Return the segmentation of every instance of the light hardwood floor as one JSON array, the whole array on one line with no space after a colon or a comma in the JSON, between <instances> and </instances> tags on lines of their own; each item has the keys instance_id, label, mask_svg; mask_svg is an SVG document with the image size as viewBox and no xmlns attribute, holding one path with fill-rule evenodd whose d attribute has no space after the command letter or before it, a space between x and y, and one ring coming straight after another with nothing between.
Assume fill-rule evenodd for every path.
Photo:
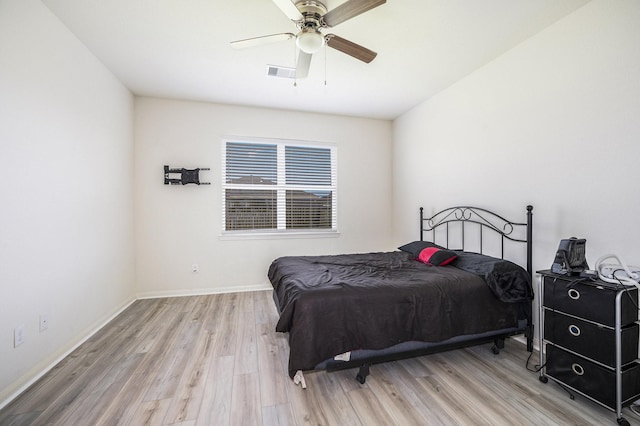
<instances>
[{"instance_id":1,"label":"light hardwood floor","mask_svg":"<svg viewBox=\"0 0 640 426\"><path fill-rule=\"evenodd\" d=\"M537 374L524 369L527 353L521 343L509 340L500 355L494 355L486 345L373 366L364 386L355 381L356 369L333 373L317 372L305 374L308 390L295 386L286 373L288 350L286 335L274 332L277 314L269 291L230 294L138 300L0 412L0 425L118 425L394 425L551 425L564 424L597 425L616 424L615 414L579 397L572 401L558 385L540 383ZM625 408L624 416L633 424L640 424L639 418ZM536 355L530 364L538 363Z\"/></svg>"}]
</instances>

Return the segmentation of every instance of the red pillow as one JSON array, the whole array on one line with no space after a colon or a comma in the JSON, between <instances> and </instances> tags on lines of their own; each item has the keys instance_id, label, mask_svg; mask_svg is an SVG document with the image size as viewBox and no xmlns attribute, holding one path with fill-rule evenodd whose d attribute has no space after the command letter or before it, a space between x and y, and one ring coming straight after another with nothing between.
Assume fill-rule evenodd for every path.
<instances>
[{"instance_id":1,"label":"red pillow","mask_svg":"<svg viewBox=\"0 0 640 426\"><path fill-rule=\"evenodd\" d=\"M426 264L436 266L443 266L448 264L458 257L453 251L438 248L434 247L429 247L424 249L419 253L418 260Z\"/></svg>"}]
</instances>

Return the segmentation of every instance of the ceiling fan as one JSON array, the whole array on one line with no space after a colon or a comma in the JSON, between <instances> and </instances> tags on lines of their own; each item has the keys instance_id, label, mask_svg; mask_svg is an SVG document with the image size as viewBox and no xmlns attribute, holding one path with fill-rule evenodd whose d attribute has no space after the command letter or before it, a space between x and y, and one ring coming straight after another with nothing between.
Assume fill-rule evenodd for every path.
<instances>
[{"instance_id":1,"label":"ceiling fan","mask_svg":"<svg viewBox=\"0 0 640 426\"><path fill-rule=\"evenodd\" d=\"M351 56L368 64L376 57L377 53L355 43L333 34L321 34L320 29L333 27L345 21L383 4L387 0L349 0L328 12L326 7L320 0L299 0L294 3L290 0L272 0L298 28L298 33L280 33L230 42L234 48L246 48L274 42L289 40L295 38L299 53L296 66L295 79L307 77L312 55L317 52L325 45Z\"/></svg>"}]
</instances>

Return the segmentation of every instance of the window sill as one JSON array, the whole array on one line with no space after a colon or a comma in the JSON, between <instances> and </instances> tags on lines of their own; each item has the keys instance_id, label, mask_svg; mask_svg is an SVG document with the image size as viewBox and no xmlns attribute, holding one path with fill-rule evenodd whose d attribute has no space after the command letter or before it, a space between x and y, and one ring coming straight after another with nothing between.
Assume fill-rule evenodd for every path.
<instances>
[{"instance_id":1,"label":"window sill","mask_svg":"<svg viewBox=\"0 0 640 426\"><path fill-rule=\"evenodd\" d=\"M340 231L287 231L285 232L223 232L218 239L223 240L255 240L278 239L303 239L326 238L336 238L340 236Z\"/></svg>"}]
</instances>

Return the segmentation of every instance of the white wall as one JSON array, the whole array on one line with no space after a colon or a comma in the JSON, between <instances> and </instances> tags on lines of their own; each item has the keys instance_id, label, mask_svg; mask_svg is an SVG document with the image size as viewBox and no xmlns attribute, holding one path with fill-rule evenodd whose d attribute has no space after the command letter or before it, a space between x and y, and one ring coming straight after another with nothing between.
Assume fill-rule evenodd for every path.
<instances>
[{"instance_id":1,"label":"white wall","mask_svg":"<svg viewBox=\"0 0 640 426\"><path fill-rule=\"evenodd\" d=\"M145 98L135 98L136 241L137 289L140 297L270 288L266 275L269 265L277 256L299 254L330 254L387 250L391 248L391 122L387 121L180 101ZM332 238L221 240L221 139L225 135L304 140L336 143L338 147L338 221L340 237ZM163 185L163 168L164 164L178 168L211 167L211 172L201 172L201 180L212 182L211 186ZM199 273L190 272L193 263L199 264Z\"/></svg>"},{"instance_id":2,"label":"white wall","mask_svg":"<svg viewBox=\"0 0 640 426\"><path fill-rule=\"evenodd\" d=\"M133 163L133 97L95 57L38 0L1 0L0 5L0 133L2 180L0 189L0 406L25 384L133 299L134 294L132 169ZM20 346L13 348L13 329L24 324L25 342ZM49 329L39 333L39 317L42 313L49 316Z\"/></svg>"},{"instance_id":3,"label":"white wall","mask_svg":"<svg viewBox=\"0 0 640 426\"><path fill-rule=\"evenodd\" d=\"M399 118L394 122L394 235L399 242L413 235L413 225L407 223L417 206L440 208L455 204L469 204L492 208L513 217L524 217L525 204L534 205L534 267L542 270L550 267L560 239L574 236L587 238L587 258L592 268L599 255L611 252L621 255L631 264L640 265L640 228L637 223L640 210L640 166L640 24L640 2L633 0L595 0Z\"/></svg>"}]
</instances>

